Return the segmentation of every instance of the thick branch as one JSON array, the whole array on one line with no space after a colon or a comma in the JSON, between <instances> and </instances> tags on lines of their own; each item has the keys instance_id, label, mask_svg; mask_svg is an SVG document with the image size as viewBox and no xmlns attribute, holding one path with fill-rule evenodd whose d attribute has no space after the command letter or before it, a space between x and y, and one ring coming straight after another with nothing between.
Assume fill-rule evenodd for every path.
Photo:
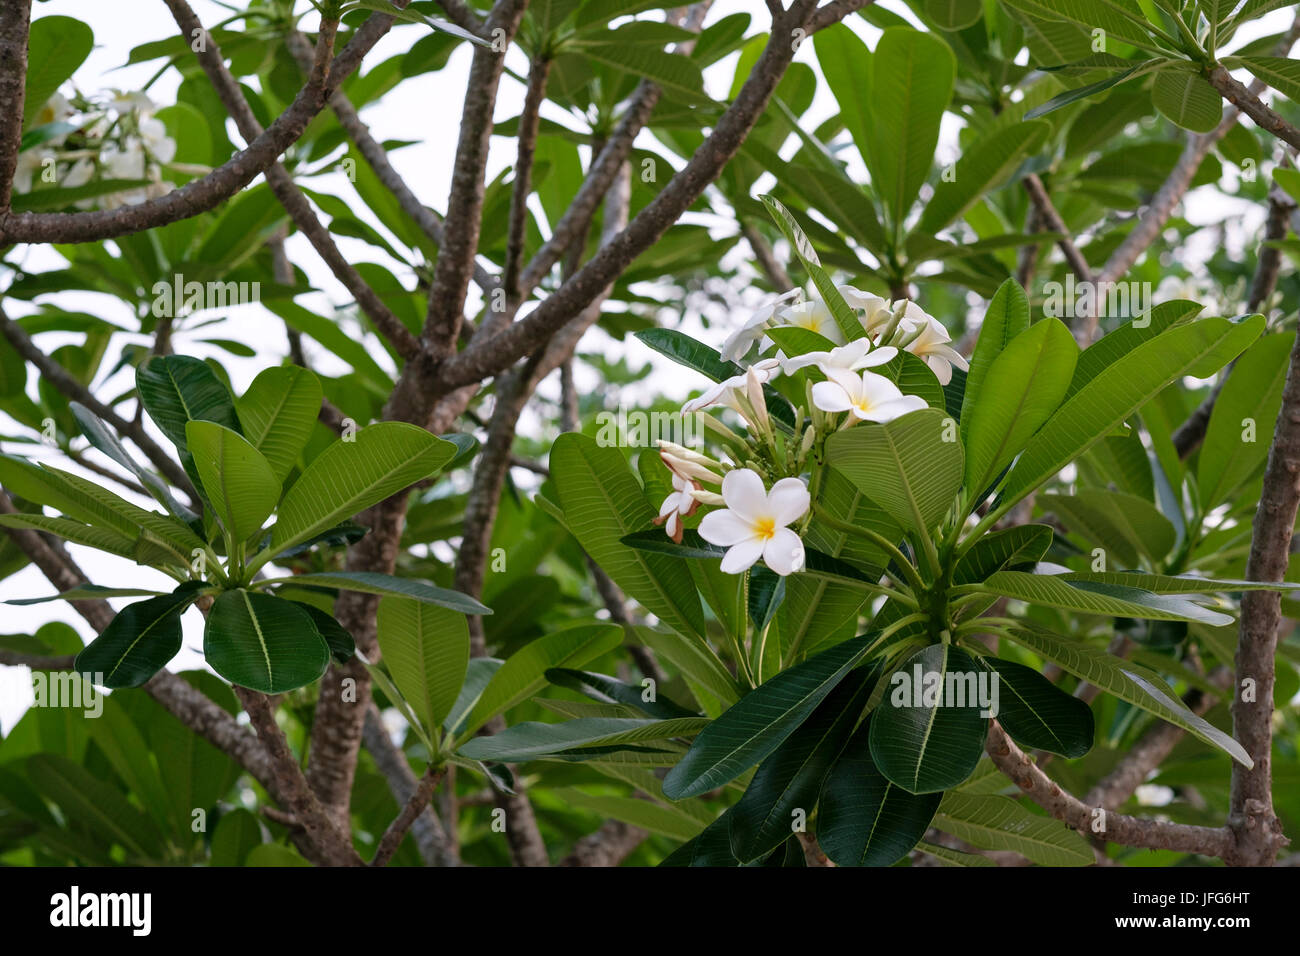
<instances>
[{"instance_id":1,"label":"thick branch","mask_svg":"<svg viewBox=\"0 0 1300 956\"><path fill-rule=\"evenodd\" d=\"M285 112L243 150L209 174L163 196L111 210L70 213L22 213L0 212L0 244L59 242L81 243L116 237L164 225L209 211L224 202L272 166L283 152L302 135L308 123L323 108L328 97L355 70L364 54L391 28L392 16L375 13L356 31L346 48L333 60L324 86L305 85ZM215 46L211 36L206 37L207 46Z\"/></svg>"},{"instance_id":2,"label":"thick branch","mask_svg":"<svg viewBox=\"0 0 1300 956\"><path fill-rule=\"evenodd\" d=\"M807 22L812 6L811 0L796 0L783 23L774 25L773 34L734 102L723 114L714 129L688 163L612 242L605 245L584 267L526 317L441 364L439 387L447 390L478 381L505 368L549 338L551 334L593 301L637 256L659 239L719 174L762 113L774 89L794 56L787 31Z\"/></svg>"},{"instance_id":3,"label":"thick branch","mask_svg":"<svg viewBox=\"0 0 1300 956\"><path fill-rule=\"evenodd\" d=\"M31 7L31 0L10 0L0 7L0 213L7 213L10 207L13 183L21 139L27 67L27 52Z\"/></svg>"},{"instance_id":4,"label":"thick branch","mask_svg":"<svg viewBox=\"0 0 1300 956\"><path fill-rule=\"evenodd\" d=\"M278 200L336 277L351 293L360 308L403 357L409 360L419 353L419 345L414 336L363 279L338 248L313 211L307 199L284 168L277 161L266 172L267 182ZM234 120L242 136L253 143L263 132L238 83L226 66L223 54L213 38L195 54L223 105ZM308 83L323 83L337 24L323 18ZM203 27L185 0L165 0L183 34L189 35Z\"/></svg>"},{"instance_id":5,"label":"thick branch","mask_svg":"<svg viewBox=\"0 0 1300 956\"><path fill-rule=\"evenodd\" d=\"M1239 82L1220 64L1207 73L1207 79L1226 101L1253 120L1255 124L1296 149L1300 149L1300 131L1262 102L1254 91Z\"/></svg>"},{"instance_id":6,"label":"thick branch","mask_svg":"<svg viewBox=\"0 0 1300 956\"><path fill-rule=\"evenodd\" d=\"M1233 835L1228 829L1175 824L1104 811L1104 831L1093 833L1094 809L1066 792L1046 775L1005 733L995 721L990 721L987 752L1000 770L1037 804L1051 815L1086 836L1098 836L1110 842L1137 847L1173 850L1223 858L1233 847Z\"/></svg>"},{"instance_id":7,"label":"thick branch","mask_svg":"<svg viewBox=\"0 0 1300 956\"><path fill-rule=\"evenodd\" d=\"M504 52L491 48L475 47L463 108L458 145L446 215L443 243L436 263L424 330L424 342L436 359L452 353L459 335L468 285L477 254L485 189L485 171L493 125L493 117L504 61ZM526 6L526 0L498 0L484 27L487 33L502 29L507 45L514 38Z\"/></svg>"},{"instance_id":8,"label":"thick branch","mask_svg":"<svg viewBox=\"0 0 1300 956\"><path fill-rule=\"evenodd\" d=\"M1232 702L1234 736L1252 757L1255 767L1248 769L1233 763L1229 826L1237 836L1235 852L1224 861L1232 865L1270 865L1286 841L1273 809L1271 766L1272 723L1275 656L1281 613L1279 592L1254 591L1243 594L1235 669L1237 685ZM1300 497L1300 338L1292 349L1287 377L1254 522L1246 573L1248 580L1278 582L1284 580ZM1243 681L1253 681L1253 694L1247 695Z\"/></svg>"},{"instance_id":9,"label":"thick branch","mask_svg":"<svg viewBox=\"0 0 1300 956\"><path fill-rule=\"evenodd\" d=\"M297 761L291 753L284 735L275 720L274 708L268 696L236 685L234 689L248 714L259 739L269 754L275 795L293 816L306 844L316 858L315 862L331 866L358 866L364 863L353 849L349 835L339 830L330 816L311 791Z\"/></svg>"}]
</instances>

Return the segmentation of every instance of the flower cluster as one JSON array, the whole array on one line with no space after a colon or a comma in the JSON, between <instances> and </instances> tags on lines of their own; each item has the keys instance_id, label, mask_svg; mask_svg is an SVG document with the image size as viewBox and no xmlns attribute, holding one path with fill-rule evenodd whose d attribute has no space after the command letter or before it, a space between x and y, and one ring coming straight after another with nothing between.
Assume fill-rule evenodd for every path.
<instances>
[{"instance_id":1,"label":"flower cluster","mask_svg":"<svg viewBox=\"0 0 1300 956\"><path fill-rule=\"evenodd\" d=\"M697 530L703 541L727 549L720 568L727 573L742 573L759 561L781 576L803 569L805 553L799 532L808 520L812 497L803 477L828 433L863 422L885 423L927 406L923 397L905 394L883 370L905 350L924 361L942 385L951 381L953 365L966 370L968 362L950 345L951 337L941 324L908 299L891 302L846 286L838 290L861 324L864 333L848 342L825 302L796 290L766 304L725 342L722 359L742 363L757 344L758 357L737 374L716 383L681 408L687 414L722 406L735 412L746 427L741 435L710 415L700 419L717 437L724 450L718 459L661 440L659 456L672 475L672 492L665 498L656 521L675 542L682 542L686 520L702 506L720 507L703 516ZM803 392L807 403L796 410L794 426L774 420L767 393L782 375L795 379L784 392ZM830 347L789 356L779 349L769 332L782 328L797 328L818 334Z\"/></svg>"},{"instance_id":2,"label":"flower cluster","mask_svg":"<svg viewBox=\"0 0 1300 956\"><path fill-rule=\"evenodd\" d=\"M178 147L155 114L157 107L145 93L113 93L93 100L76 93L71 99L58 92L46 102L33 121L31 128L37 142L19 154L13 189L20 194L46 187L78 188L97 180L146 180L146 185L77 202L78 208L116 208L164 195L176 187L163 179L163 166L173 163Z\"/></svg>"}]
</instances>

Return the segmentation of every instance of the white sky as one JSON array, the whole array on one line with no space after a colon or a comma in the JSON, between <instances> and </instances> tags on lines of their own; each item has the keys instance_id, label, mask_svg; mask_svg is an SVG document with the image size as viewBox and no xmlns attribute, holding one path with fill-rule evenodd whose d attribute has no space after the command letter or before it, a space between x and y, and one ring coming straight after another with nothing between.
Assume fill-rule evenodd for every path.
<instances>
[{"instance_id":1,"label":"white sky","mask_svg":"<svg viewBox=\"0 0 1300 956\"><path fill-rule=\"evenodd\" d=\"M470 53L462 43L445 70L409 79L362 113L377 140L420 140L392 155L393 164L422 199L436 209L445 209ZM157 70L161 61L121 68L133 46L174 35L177 28L159 0L51 0L34 5L34 16L62 15L81 18L93 28L97 47L73 79L83 94L110 88L138 90ZM187 353L220 358L237 390L245 387L259 370L286 352L283 325L255 304L230 310L226 323L205 329L203 335L234 339L258 349L258 358L241 359L211 347L182 345ZM586 351L604 350L612 358L625 353L635 366L651 361L657 372L635 389L640 397L657 391L681 397L701 383L665 371L667 362L636 342L617 343L595 329L583 345ZM171 589L173 581L156 572L76 545L71 552L95 583ZM320 292L296 300L329 314L328 304L351 300L301 236L290 238L290 256ZM30 607L5 606L0 633L30 633L49 620L65 620L88 640L91 628L65 603L54 602ZM1254 230L1263 215L1249 203L1238 204L1207 188L1190 195L1183 212L1191 222L1211 223L1239 205L1245 229ZM0 734L8 731L32 700L30 678L26 668L0 667ZM119 300L82 293L66 293L58 303L70 309L88 311L134 328L134 318ZM52 593L53 589L36 568L30 567L0 582L0 600ZM186 614L184 649L170 666L177 670L202 666L202 620L197 614ZM387 35L365 61L372 65L404 51L422 35L423 27L403 26ZM754 1L716 0L707 24L734 12L751 13L751 32L768 24L767 10ZM503 81L495 115L498 121L517 115L523 102L523 86L507 76ZM730 86L737 56L733 54L705 73L710 94L723 99ZM352 262L376 261L393 268L393 262L362 241L339 237L338 244ZM819 83L817 97L807 116L807 129L834 114L836 105L824 83ZM64 260L47 247L28 247L24 265L34 271L59 267ZM487 180L514 161L513 142L494 138ZM1289 12L1280 10L1242 32L1243 39L1285 29ZM190 0L204 24L215 24L230 12L213 0ZM149 90L160 106L173 102L178 79L172 71ZM311 186L352 200L348 182L341 175L315 180ZM939 156L955 155L957 120L946 116ZM336 374L342 367L308 343L310 360L325 374ZM873 48L880 32L855 15L846 22ZM101 395L119 394L131 384L126 372L96 386ZM507 65L522 74L528 69L525 56L514 48L507 55ZM818 69L810 42L800 48L795 58ZM882 0L880 6L912 18L904 5L895 0ZM0 444L4 451L33 455L32 445ZM544 114L560 122L571 122L549 102ZM59 467L75 471L77 467L56 455L47 457ZM0 435L18 430L0 414ZM12 315L24 314L23 302L6 303ZM42 336L42 346L63 344L57 335ZM1205 258L1213 249L1192 249L1193 258ZM303 25L313 30L317 18L311 13ZM719 222L720 236L735 229ZM130 337L117 336L115 351ZM654 144L647 132L641 142ZM231 128L232 142L242 143Z\"/></svg>"}]
</instances>

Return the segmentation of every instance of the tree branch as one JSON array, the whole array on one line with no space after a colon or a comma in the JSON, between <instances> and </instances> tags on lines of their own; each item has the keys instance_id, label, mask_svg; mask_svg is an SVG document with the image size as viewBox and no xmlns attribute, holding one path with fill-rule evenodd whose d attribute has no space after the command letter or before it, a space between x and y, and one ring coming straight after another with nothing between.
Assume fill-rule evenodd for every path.
<instances>
[{"instance_id":1,"label":"tree branch","mask_svg":"<svg viewBox=\"0 0 1300 956\"><path fill-rule=\"evenodd\" d=\"M268 184L297 227L310 242L338 280L348 289L363 312L403 358L410 360L421 352L416 338L364 280L338 248L313 211L307 199L281 164L275 162L265 171ZM263 132L237 81L226 66L224 57L215 39L210 38L195 54L219 98L246 141L254 142ZM334 21L323 19L307 84L323 84L330 67L329 58L337 25ZM165 0L183 34L190 35L204 28L185 0Z\"/></svg>"},{"instance_id":2,"label":"tree branch","mask_svg":"<svg viewBox=\"0 0 1300 956\"><path fill-rule=\"evenodd\" d=\"M411 826L420 815L429 807L433 794L445 772L444 768L430 765L397 817L393 820L381 839L374 856L369 865L373 867L381 867L386 865L397 851Z\"/></svg>"},{"instance_id":3,"label":"tree branch","mask_svg":"<svg viewBox=\"0 0 1300 956\"><path fill-rule=\"evenodd\" d=\"M1247 313L1260 312L1276 288L1281 266L1281 250L1267 243L1284 239L1289 229L1290 217L1296 209L1296 202L1285 191L1274 185L1269 193L1269 209L1265 224L1264 241L1259 251L1247 307ZM1210 393L1173 433L1171 439L1180 459L1186 459L1203 441L1214 406L1231 370L1231 365L1220 377Z\"/></svg>"},{"instance_id":4,"label":"tree branch","mask_svg":"<svg viewBox=\"0 0 1300 956\"><path fill-rule=\"evenodd\" d=\"M377 707L372 702L367 710L363 731L363 742L388 784L389 789L399 806L403 806L417 790L418 782L404 754L393 742L384 727ZM411 830L422 859L429 866L459 866L455 849L432 806L426 806L412 823Z\"/></svg>"},{"instance_id":5,"label":"tree branch","mask_svg":"<svg viewBox=\"0 0 1300 956\"><path fill-rule=\"evenodd\" d=\"M31 0L11 0L0 6L0 215L7 214L10 208L13 182L21 140L23 120L31 6Z\"/></svg>"},{"instance_id":6,"label":"tree branch","mask_svg":"<svg viewBox=\"0 0 1300 956\"><path fill-rule=\"evenodd\" d=\"M43 380L54 386L64 396L83 405L124 436L130 439L169 482L184 492L196 506L200 500L189 478L181 467L149 435L140 423L122 418L114 409L100 401L83 385L65 369L38 348L22 326L8 317L0 306L0 331L19 354L36 368Z\"/></svg>"},{"instance_id":7,"label":"tree branch","mask_svg":"<svg viewBox=\"0 0 1300 956\"><path fill-rule=\"evenodd\" d=\"M987 750L997 767L1028 796L1051 815L1086 836L1098 836L1109 842L1136 847L1173 850L1223 858L1232 848L1233 838L1229 829L1175 824L1104 811L1104 832L1092 832L1095 810L1065 791L1045 774L1005 733L996 721L990 721Z\"/></svg>"},{"instance_id":8,"label":"tree branch","mask_svg":"<svg viewBox=\"0 0 1300 956\"><path fill-rule=\"evenodd\" d=\"M217 169L163 196L115 209L70 213L14 213L0 210L0 244L21 243L83 243L134 233L192 217L217 207L271 167L285 150L301 136L310 120L323 108L328 97L355 70L364 54L390 29L393 18L385 14L374 14L357 29L347 47L336 57L328 71L328 80L320 86L305 85L285 112L245 148ZM208 47L215 45L210 36L206 37Z\"/></svg>"},{"instance_id":9,"label":"tree branch","mask_svg":"<svg viewBox=\"0 0 1300 956\"><path fill-rule=\"evenodd\" d=\"M424 342L436 360L453 352L459 335L469 280L477 254L485 189L485 171L493 125L493 117L505 54L492 48L475 47L461 119L460 133L445 223L444 240L436 263L424 329ZM484 26L487 33L502 29L508 46L518 29L528 0L497 0Z\"/></svg>"},{"instance_id":10,"label":"tree branch","mask_svg":"<svg viewBox=\"0 0 1300 956\"><path fill-rule=\"evenodd\" d=\"M524 104L520 115L514 178L509 218L503 281L507 299L517 303L519 296L519 277L528 221L527 201L532 187L532 167L537 141L541 105L544 99L551 60L539 57L533 60L530 68Z\"/></svg>"},{"instance_id":11,"label":"tree branch","mask_svg":"<svg viewBox=\"0 0 1300 956\"><path fill-rule=\"evenodd\" d=\"M1236 685L1232 702L1234 736L1255 761L1251 770L1233 762L1229 826L1237 837L1233 854L1224 860L1230 865L1269 865L1287 842L1273 808L1271 766L1272 722L1276 646L1281 618L1281 594L1270 591L1250 591L1242 595L1239 639L1235 662ZM1292 350L1280 409L1264 475L1259 505L1254 518L1251 547L1246 568L1247 580L1277 582L1284 580L1300 498L1300 338ZM1243 684L1246 679L1253 682L1254 693L1248 701Z\"/></svg>"},{"instance_id":12,"label":"tree branch","mask_svg":"<svg viewBox=\"0 0 1300 956\"><path fill-rule=\"evenodd\" d=\"M723 114L712 132L683 169L677 172L656 198L637 214L636 218L557 291L524 318L441 363L437 386L444 391L460 387L502 370L539 345L598 296L638 255L660 238L721 171L740 146L765 107L774 89L793 57L792 45L780 29L806 23L812 9L812 0L795 0L784 24L775 24L772 36L734 102Z\"/></svg>"}]
</instances>

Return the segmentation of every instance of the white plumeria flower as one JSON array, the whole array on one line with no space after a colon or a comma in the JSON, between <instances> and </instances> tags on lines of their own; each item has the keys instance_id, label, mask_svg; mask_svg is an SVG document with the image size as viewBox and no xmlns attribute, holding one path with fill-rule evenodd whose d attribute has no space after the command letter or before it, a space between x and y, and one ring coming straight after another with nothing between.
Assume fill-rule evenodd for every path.
<instances>
[{"instance_id":1,"label":"white plumeria flower","mask_svg":"<svg viewBox=\"0 0 1300 956\"><path fill-rule=\"evenodd\" d=\"M168 136L165 125L159 120L155 118L145 118L140 121L139 126L140 134L143 145L152 157L162 164L170 163L176 154L177 148L176 142Z\"/></svg>"},{"instance_id":2,"label":"white plumeria flower","mask_svg":"<svg viewBox=\"0 0 1300 956\"><path fill-rule=\"evenodd\" d=\"M783 308L778 314L777 326L800 328L819 334L837 344L843 343L844 337L837 325L831 311L819 298Z\"/></svg>"},{"instance_id":3,"label":"white plumeria flower","mask_svg":"<svg viewBox=\"0 0 1300 956\"><path fill-rule=\"evenodd\" d=\"M925 316L925 322L920 328L920 334L904 346L905 349L922 359L936 375L941 385L948 385L952 377L952 365L968 371L969 365L966 359L950 345L951 337L943 325L929 316Z\"/></svg>"},{"instance_id":4,"label":"white plumeria flower","mask_svg":"<svg viewBox=\"0 0 1300 956\"><path fill-rule=\"evenodd\" d=\"M682 519L694 513L699 504L692 492L700 488L700 483L681 477L674 472L672 479L674 491L666 497L654 522L657 525L664 525L666 533L675 542L680 543L683 535Z\"/></svg>"},{"instance_id":5,"label":"white plumeria flower","mask_svg":"<svg viewBox=\"0 0 1300 956\"><path fill-rule=\"evenodd\" d=\"M731 334L725 342L721 351L721 357L727 361L736 361L748 352L754 342L761 339L780 306L802 292L798 289L794 289L763 304L741 327Z\"/></svg>"},{"instance_id":6,"label":"white plumeria flower","mask_svg":"<svg viewBox=\"0 0 1300 956\"><path fill-rule=\"evenodd\" d=\"M814 365L822 368L833 367L855 370L886 364L897 355L898 349L891 347L880 347L872 349L870 339L862 338L828 351L816 351L782 360L782 367L786 374L791 374L798 369Z\"/></svg>"},{"instance_id":7,"label":"white plumeria flower","mask_svg":"<svg viewBox=\"0 0 1300 956\"><path fill-rule=\"evenodd\" d=\"M134 92L120 93L109 102L109 107L119 114L124 115L136 111L146 114L154 112L157 106L145 92Z\"/></svg>"},{"instance_id":8,"label":"white plumeria flower","mask_svg":"<svg viewBox=\"0 0 1300 956\"><path fill-rule=\"evenodd\" d=\"M838 289L848 305L861 313L860 320L868 333L874 333L888 323L892 316L891 303L882 297L863 292L851 286L843 286Z\"/></svg>"},{"instance_id":9,"label":"white plumeria flower","mask_svg":"<svg viewBox=\"0 0 1300 956\"><path fill-rule=\"evenodd\" d=\"M721 562L721 571L730 574L741 574L760 559L775 573L785 576L803 568L805 557L804 547L798 535L787 526L802 517L809 509L811 496L799 478L785 478L776 482L768 494L759 475L751 469L738 469L727 473L722 485L722 496L727 508L706 514L699 526L700 536L710 543L728 548Z\"/></svg>"},{"instance_id":10,"label":"white plumeria flower","mask_svg":"<svg viewBox=\"0 0 1300 956\"><path fill-rule=\"evenodd\" d=\"M81 159L72 165L64 175L62 185L68 188L74 188L87 184L93 177L96 168L90 159Z\"/></svg>"},{"instance_id":11,"label":"white plumeria flower","mask_svg":"<svg viewBox=\"0 0 1300 956\"><path fill-rule=\"evenodd\" d=\"M692 480L698 482L707 481L716 484L721 482L722 476L703 463L702 456L684 457L665 448L661 448L660 453L661 460L673 475L688 481Z\"/></svg>"},{"instance_id":12,"label":"white plumeria flower","mask_svg":"<svg viewBox=\"0 0 1300 956\"><path fill-rule=\"evenodd\" d=\"M880 423L889 422L906 414L927 407L925 400L917 396L904 395L895 384L883 376L867 371L859 374L849 370L828 366L824 370L828 380L814 385L812 389L812 399L815 406L824 411L837 413L848 411L855 419Z\"/></svg>"},{"instance_id":13,"label":"white plumeria flower","mask_svg":"<svg viewBox=\"0 0 1300 956\"><path fill-rule=\"evenodd\" d=\"M740 412L740 407L735 398L734 392L745 392L751 379L761 386L780 374L780 362L774 358L762 360L751 366L745 373L733 376L711 386L700 396L684 404L681 410L683 414L696 412L717 404L724 404Z\"/></svg>"},{"instance_id":14,"label":"white plumeria flower","mask_svg":"<svg viewBox=\"0 0 1300 956\"><path fill-rule=\"evenodd\" d=\"M146 157L141 141L134 137L129 137L126 142L124 151L115 144L109 144L102 153L102 160L109 177L115 179L145 179Z\"/></svg>"}]
</instances>

